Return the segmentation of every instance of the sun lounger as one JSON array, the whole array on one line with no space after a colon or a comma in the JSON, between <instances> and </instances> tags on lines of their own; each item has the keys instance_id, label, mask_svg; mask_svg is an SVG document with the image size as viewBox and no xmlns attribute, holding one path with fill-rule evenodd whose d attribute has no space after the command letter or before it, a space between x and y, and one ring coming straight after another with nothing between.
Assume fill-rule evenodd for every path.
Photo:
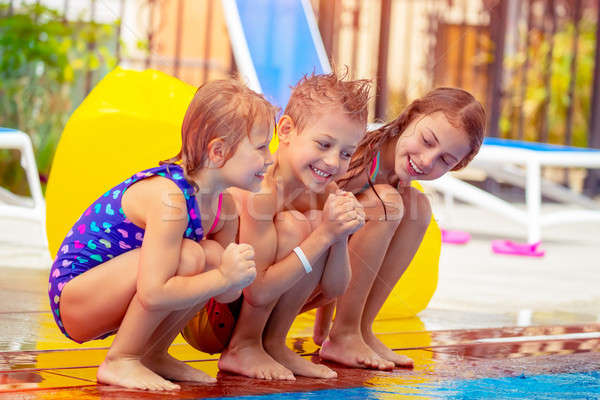
<instances>
[{"instance_id":1,"label":"sun lounger","mask_svg":"<svg viewBox=\"0 0 600 400\"><path fill-rule=\"evenodd\" d=\"M600 209L592 200L550 182L544 182L541 176L541 167L546 166L600 168L600 150L493 138L486 138L481 150L471 165L486 169L489 175L523 187L526 193L526 209L524 210L485 191L449 175L434 181L422 183L461 200L503 215L527 227L527 243L538 243L541 239L541 229L544 227L569 222L592 221L600 221ZM585 207L583 209L573 209L541 215L542 194L560 201ZM522 166L522 170L515 167Z\"/></svg>"},{"instance_id":2,"label":"sun lounger","mask_svg":"<svg viewBox=\"0 0 600 400\"><path fill-rule=\"evenodd\" d=\"M11 217L39 221L45 228L45 203L40 185L38 172L33 152L32 144L29 136L24 133L17 130L0 127L0 149L15 149L20 151L21 155L21 164L25 171L32 199L25 198L15 195L4 189L2 191L0 206L0 217Z\"/></svg>"}]
</instances>

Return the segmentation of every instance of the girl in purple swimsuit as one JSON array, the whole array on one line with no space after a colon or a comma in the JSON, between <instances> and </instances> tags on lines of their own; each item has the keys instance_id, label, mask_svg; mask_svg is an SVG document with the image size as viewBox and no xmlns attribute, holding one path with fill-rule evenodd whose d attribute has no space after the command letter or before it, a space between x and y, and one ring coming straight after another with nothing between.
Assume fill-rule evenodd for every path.
<instances>
[{"instance_id":1,"label":"girl in purple swimsuit","mask_svg":"<svg viewBox=\"0 0 600 400\"><path fill-rule=\"evenodd\" d=\"M110 350L97 372L98 382L134 388L154 390L172 390L180 387L168 380L212 382L213 378L170 356L166 351L184 325L212 298L226 303L235 300L256 275L253 247L234 244L237 231L237 218L218 218L222 211L229 216L236 215L234 202L222 192L232 185L247 190L257 190L267 167L272 162L268 146L271 139L277 110L260 95L234 80L222 80L208 83L198 89L186 113L182 128L182 148L178 155L156 167L135 174L102 195L86 209L64 239L50 272L49 289L50 304L57 325L66 336L79 343L116 334Z\"/></svg>"}]
</instances>

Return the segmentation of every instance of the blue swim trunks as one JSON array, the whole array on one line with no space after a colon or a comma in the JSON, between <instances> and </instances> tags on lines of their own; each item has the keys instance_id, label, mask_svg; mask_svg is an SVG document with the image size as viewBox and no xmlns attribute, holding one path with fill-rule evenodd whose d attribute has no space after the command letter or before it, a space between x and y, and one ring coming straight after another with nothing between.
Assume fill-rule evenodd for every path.
<instances>
[{"instance_id":1,"label":"blue swim trunks","mask_svg":"<svg viewBox=\"0 0 600 400\"><path fill-rule=\"evenodd\" d=\"M88 270L128 251L141 247L144 234L144 230L134 224L126 218L121 205L121 200L124 193L131 185L143 179L153 176L162 176L171 180L180 188L186 198L188 219L188 224L183 238L200 241L204 234L200 218L200 214L192 185L185 179L182 168L176 164L166 164L161 166L145 170L134 175L105 193L87 208L68 233L61 245L50 272L49 285L48 289L52 313L57 324L61 331L72 340L65 330L62 323L59 309L61 292L67 282ZM99 337L104 338L110 334Z\"/></svg>"}]
</instances>

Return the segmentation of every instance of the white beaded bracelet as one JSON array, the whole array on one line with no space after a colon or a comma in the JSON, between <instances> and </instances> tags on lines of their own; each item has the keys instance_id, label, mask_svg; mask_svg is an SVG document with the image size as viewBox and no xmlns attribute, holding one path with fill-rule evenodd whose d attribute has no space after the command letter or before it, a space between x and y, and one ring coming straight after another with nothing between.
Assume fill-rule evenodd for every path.
<instances>
[{"instance_id":1,"label":"white beaded bracelet","mask_svg":"<svg viewBox=\"0 0 600 400\"><path fill-rule=\"evenodd\" d=\"M300 260L307 274L311 272L312 271L312 267L309 261L305 255L302 249L298 246L293 249L294 252Z\"/></svg>"}]
</instances>

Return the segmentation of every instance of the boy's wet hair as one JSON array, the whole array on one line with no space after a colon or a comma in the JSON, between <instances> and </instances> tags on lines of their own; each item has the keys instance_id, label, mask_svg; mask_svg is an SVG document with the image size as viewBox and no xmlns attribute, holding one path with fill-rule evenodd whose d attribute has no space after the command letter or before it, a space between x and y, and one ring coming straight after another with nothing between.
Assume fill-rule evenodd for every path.
<instances>
[{"instance_id":1,"label":"boy's wet hair","mask_svg":"<svg viewBox=\"0 0 600 400\"><path fill-rule=\"evenodd\" d=\"M249 137L254 126L262 126L266 129L272 127L279 109L268 102L263 95L256 93L241 82L234 79L226 79L207 82L198 88L192 100L187 109L182 126L182 146L180 152L173 158L160 162L161 165L166 163L181 162L184 171L189 179L202 168L207 158L208 143L217 138L223 139L228 146L226 160L233 155L244 135Z\"/></svg>"},{"instance_id":2,"label":"boy's wet hair","mask_svg":"<svg viewBox=\"0 0 600 400\"><path fill-rule=\"evenodd\" d=\"M316 74L306 75L292 88L292 92L284 113L293 119L300 133L307 125L312 120L328 112L333 108L339 107L350 119L366 126L368 114L368 104L370 97L371 82L365 79L353 80L347 80L348 74L347 69L345 74L339 75L335 72L328 74Z\"/></svg>"}]
</instances>

